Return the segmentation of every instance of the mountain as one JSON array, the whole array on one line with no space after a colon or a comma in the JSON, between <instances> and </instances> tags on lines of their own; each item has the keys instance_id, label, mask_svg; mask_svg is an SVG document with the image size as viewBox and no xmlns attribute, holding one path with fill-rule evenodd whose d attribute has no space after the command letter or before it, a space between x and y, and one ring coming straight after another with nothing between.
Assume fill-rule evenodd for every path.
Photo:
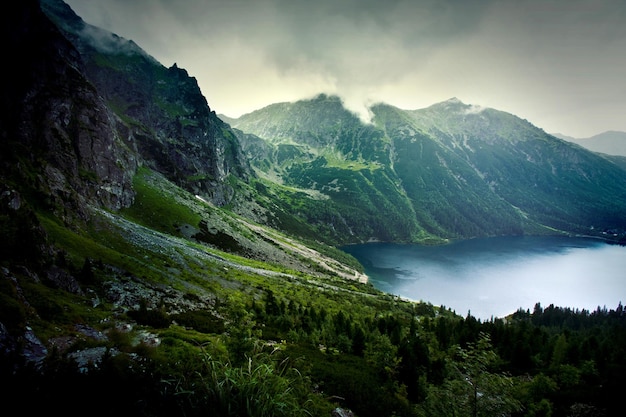
<instances>
[{"instance_id":1,"label":"mountain","mask_svg":"<svg viewBox=\"0 0 626 417\"><path fill-rule=\"evenodd\" d=\"M316 226L319 237L331 242L347 243L370 240L403 241L424 241L430 239L440 241L439 237L431 235L417 223L412 207L391 167L390 144L380 129L362 123L355 115L344 108L342 102L336 97L321 95L311 100L305 100L294 103L279 103L241 117L233 124L243 148L255 165L259 177L269 179L263 188L276 195L280 195L281 209L286 211L295 206L307 224Z\"/></svg>"},{"instance_id":2,"label":"mountain","mask_svg":"<svg viewBox=\"0 0 626 417\"><path fill-rule=\"evenodd\" d=\"M485 323L429 303L401 299L371 287L355 259L331 245L375 239L442 243L451 237L529 232L558 233L590 230L587 214L595 212L594 224L620 226L611 210L621 210L623 173L607 158L561 141L508 114L468 106L455 99L418 111L406 111L382 104L374 107L374 124L364 124L335 97L325 95L295 103L280 103L238 119L221 119L210 109L194 78L176 65L166 68L131 41L85 23L62 0L27 0L10 4L0 18L6 61L1 81L0 124L0 378L3 382L3 409L26 414L172 416L293 415L417 416L542 414L560 416L616 414L621 408L622 371L626 368L621 350L626 334L623 306L591 312L542 305ZM558 186L564 202L550 195Z\"/></svg>"},{"instance_id":3,"label":"mountain","mask_svg":"<svg viewBox=\"0 0 626 417\"><path fill-rule=\"evenodd\" d=\"M1 126L2 144L1 168L2 177L11 181L56 212L79 213L86 217L85 205L89 203L112 209L128 206L133 200L132 176L137 164L130 140L115 131L119 121L111 111L93 86L80 72L80 55L55 27L45 21L37 2L29 1L20 13L6 14L2 36L7 42L9 56L22 57L13 65L9 65L2 81L3 95L0 110L2 114Z\"/></svg>"},{"instance_id":4,"label":"mountain","mask_svg":"<svg viewBox=\"0 0 626 417\"><path fill-rule=\"evenodd\" d=\"M167 69L131 41L126 40L84 22L64 3L56 1L42 1L43 9L57 24L79 52L85 76L102 97L105 102L118 116L133 122L124 124L129 131L122 133L136 148L147 165L163 173L174 182L204 196L216 204L223 205L229 202L233 194L225 179L231 175L246 181L247 166L238 146L222 122L209 107L194 78L175 64Z\"/></svg>"},{"instance_id":5,"label":"mountain","mask_svg":"<svg viewBox=\"0 0 626 417\"><path fill-rule=\"evenodd\" d=\"M371 293L360 265L351 257L333 248L318 243L313 247L253 221L266 211L249 198L254 191L247 183L253 174L233 132L210 110L196 83L182 68L165 68L133 43L85 23L61 0L27 1L3 16L2 34L9 56L23 57L8 67L2 80L3 93L0 110L0 213L2 281L1 352L19 356L24 363L40 365L58 339L68 337L68 347L75 341L75 322L88 329L116 309L123 311L160 306L165 313L204 310L207 317L215 315L225 321L232 303L215 301L240 296L243 287L249 290L268 280L278 287L288 280L310 288L332 288L340 294L343 286ZM101 306L102 312L81 312L83 302ZM231 205L251 214L246 219L223 207ZM71 307L61 308L64 296Z\"/></svg>"},{"instance_id":6,"label":"mountain","mask_svg":"<svg viewBox=\"0 0 626 417\"><path fill-rule=\"evenodd\" d=\"M580 138L580 139L557 134L554 135L560 138L577 144L595 152L603 153L609 155L626 156L626 132L614 131L607 131L588 138Z\"/></svg>"},{"instance_id":7,"label":"mountain","mask_svg":"<svg viewBox=\"0 0 626 417\"><path fill-rule=\"evenodd\" d=\"M505 112L468 105L455 98L424 109L409 111L382 104L372 106L373 124L364 124L344 107L339 98L322 95L309 100L275 104L230 121L259 176L279 180L283 185L315 197L298 205L310 224L318 223L323 233L339 241L359 241L378 240L435 242L439 240L498 235L558 233L597 234L607 230L625 230L626 172L605 158L552 136L526 121Z\"/></svg>"}]
</instances>

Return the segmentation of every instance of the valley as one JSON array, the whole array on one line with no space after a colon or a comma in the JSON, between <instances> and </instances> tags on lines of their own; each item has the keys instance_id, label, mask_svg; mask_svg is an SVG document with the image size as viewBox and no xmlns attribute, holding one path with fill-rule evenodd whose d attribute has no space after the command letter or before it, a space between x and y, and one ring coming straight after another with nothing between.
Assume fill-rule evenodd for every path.
<instances>
[{"instance_id":1,"label":"valley","mask_svg":"<svg viewBox=\"0 0 626 417\"><path fill-rule=\"evenodd\" d=\"M463 415L556 416L599 416L619 413L626 317L622 304L593 310L537 303L534 308L483 321L429 300L413 301L375 288L359 260L341 249L342 245L378 242L434 248L475 238L535 236L592 236L623 245L626 234L626 170L620 160L559 139L515 115L489 108L478 108L455 98L419 110L405 110L382 103L371 106L372 122L366 124L335 95L321 94L291 103L276 103L235 119L219 115L209 105L195 78L176 64L166 68L136 43L85 22L62 0L27 0L8 12L1 25L9 56L22 57L3 75L0 128L0 376L5 383L5 408L28 414L174 416L400 415L413 417ZM466 381L480 387L480 398Z\"/></svg>"}]
</instances>

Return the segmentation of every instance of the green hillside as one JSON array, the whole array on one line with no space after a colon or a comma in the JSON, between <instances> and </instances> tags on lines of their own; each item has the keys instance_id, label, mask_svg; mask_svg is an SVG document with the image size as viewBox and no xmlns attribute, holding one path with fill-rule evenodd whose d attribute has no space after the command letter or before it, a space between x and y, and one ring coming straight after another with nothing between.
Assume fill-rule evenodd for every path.
<instances>
[{"instance_id":1,"label":"green hillside","mask_svg":"<svg viewBox=\"0 0 626 417\"><path fill-rule=\"evenodd\" d=\"M491 109L479 109L454 99L421 110L407 111L383 104L373 105L374 123L368 126L344 108L339 98L321 95L313 99L273 105L230 121L259 176L273 180L273 186L296 187L304 196L315 192L316 199L304 199L299 206L299 213L310 223L319 224L320 233L331 242L398 241L425 243L481 236L558 233L598 235L607 230L617 230L623 235L626 225L626 173L610 160L547 134L539 128L510 114ZM320 202L337 221L331 222L319 211Z\"/></svg>"},{"instance_id":2,"label":"green hillside","mask_svg":"<svg viewBox=\"0 0 626 417\"><path fill-rule=\"evenodd\" d=\"M324 95L295 103L277 104L225 124L210 110L194 79L175 65L167 69L131 41L85 23L62 0L28 0L7 6L0 26L7 56L22 58L5 67L0 104L0 373L4 414L84 416L376 416L439 417L458 416L565 417L618 415L622 410L626 315L622 305L589 311L549 305L484 322L429 303L405 300L373 288L356 259L336 248L339 243L379 240L434 243L468 236L518 233L600 233L604 226L623 236L624 174L611 160L558 140L510 114L473 108L454 100L419 111L406 111L383 105L374 106L374 124L363 124L334 97Z\"/></svg>"}]
</instances>

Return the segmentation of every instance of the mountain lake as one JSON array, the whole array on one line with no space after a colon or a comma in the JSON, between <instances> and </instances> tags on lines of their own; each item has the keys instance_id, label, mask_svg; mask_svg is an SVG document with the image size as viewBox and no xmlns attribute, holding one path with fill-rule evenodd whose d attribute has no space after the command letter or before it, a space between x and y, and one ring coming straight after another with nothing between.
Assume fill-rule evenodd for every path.
<instances>
[{"instance_id":1,"label":"mountain lake","mask_svg":"<svg viewBox=\"0 0 626 417\"><path fill-rule=\"evenodd\" d=\"M539 236L520 236L470 239L437 246L428 246L408 244L372 243L345 246L341 249L352 255L362 263L372 285L385 292L415 301L422 301L449 308L464 316L469 312L472 316L483 321L504 317L520 308L532 310L538 301L544 307L551 305L594 311L599 307L613 309L626 299L626 247L607 243L598 239L571 237Z\"/></svg>"}]
</instances>

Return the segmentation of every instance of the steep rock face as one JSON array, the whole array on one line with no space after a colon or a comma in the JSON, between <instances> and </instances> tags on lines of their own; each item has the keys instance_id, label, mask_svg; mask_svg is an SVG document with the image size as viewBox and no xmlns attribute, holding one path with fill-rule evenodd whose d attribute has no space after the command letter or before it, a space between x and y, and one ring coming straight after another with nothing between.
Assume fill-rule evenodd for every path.
<instances>
[{"instance_id":1,"label":"steep rock face","mask_svg":"<svg viewBox=\"0 0 626 417\"><path fill-rule=\"evenodd\" d=\"M120 120L110 112L93 85L85 79L78 51L65 38L41 11L37 1L31 0L3 14L2 38L7 44L7 55L16 59L2 78L2 98L0 106L0 170L6 188L15 187L27 193L35 193L48 208L63 216L76 212L81 216L87 216L86 205L93 204L111 209L129 206L133 200L132 180L137 164L132 138L124 138L119 135Z\"/></svg>"},{"instance_id":2,"label":"steep rock face","mask_svg":"<svg viewBox=\"0 0 626 417\"><path fill-rule=\"evenodd\" d=\"M166 68L131 41L85 23L61 0L43 0L42 5L45 12L54 20L80 52L86 75L110 108L125 121L127 137L135 141L142 160L152 168L164 174L177 184L195 193L203 195L219 206L231 201L234 192L224 180L231 174L245 180L250 173L250 169L242 153L238 142L227 124L223 123L209 107L194 78L175 64L171 68Z\"/></svg>"}]
</instances>

